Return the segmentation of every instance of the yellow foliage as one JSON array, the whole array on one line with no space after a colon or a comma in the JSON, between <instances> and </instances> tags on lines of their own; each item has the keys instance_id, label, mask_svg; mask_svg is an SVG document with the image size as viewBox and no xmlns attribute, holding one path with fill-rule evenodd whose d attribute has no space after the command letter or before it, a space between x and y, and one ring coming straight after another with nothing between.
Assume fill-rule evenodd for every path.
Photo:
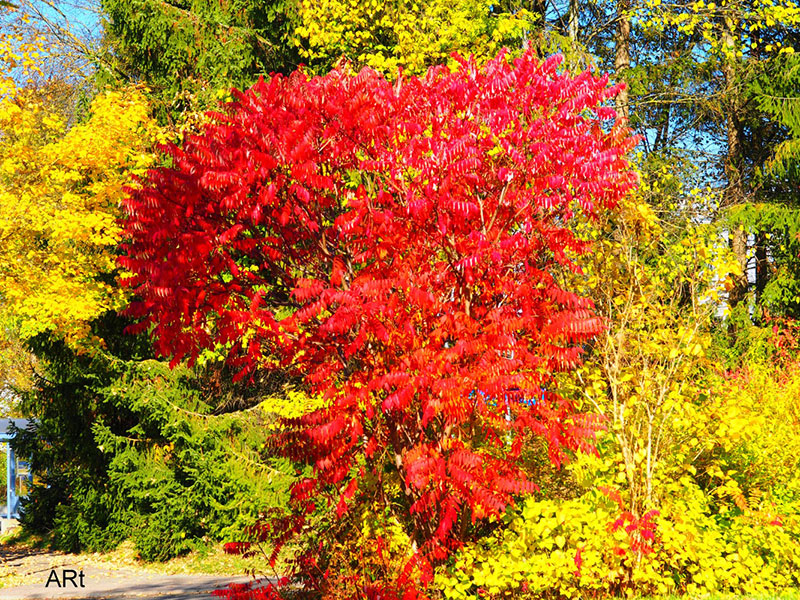
<instances>
[{"instance_id":1,"label":"yellow foliage","mask_svg":"<svg viewBox=\"0 0 800 600\"><path fill-rule=\"evenodd\" d=\"M408 74L420 74L430 65L446 61L452 52L459 51L465 54L475 53L479 58L494 56L509 40L520 39L526 29L531 29L532 14L522 9L516 13L489 17L491 0L465 0L421 2L410 0L394 3L348 0L302 0L299 7L298 24L294 34L302 56L313 62L331 65L344 56L358 67L367 66L394 76L399 66Z\"/></svg>"},{"instance_id":2,"label":"yellow foliage","mask_svg":"<svg viewBox=\"0 0 800 600\"><path fill-rule=\"evenodd\" d=\"M730 59L741 59L746 51L755 51L759 53L794 53L792 46L784 46L780 43L764 43L762 36L766 30L778 27L792 29L800 25L800 7L795 0L755 0L751 2L722 2L718 5L713 2L706 3L701 0L684 5L662 4L657 0L648 0L641 6L639 18L645 26L662 32L671 27L676 28L678 32L691 36L699 35L712 51Z\"/></svg>"},{"instance_id":3,"label":"yellow foliage","mask_svg":"<svg viewBox=\"0 0 800 600\"><path fill-rule=\"evenodd\" d=\"M12 388L16 391L29 391L34 383L34 367L37 359L29 353L25 343L16 336L13 330L13 324L4 323L0 321L0 326L4 330L4 335L0 336L0 386ZM7 395L0 402L0 408L6 417L10 412L15 403L13 396Z\"/></svg>"},{"instance_id":4,"label":"yellow foliage","mask_svg":"<svg viewBox=\"0 0 800 600\"><path fill-rule=\"evenodd\" d=\"M622 490L627 508L638 516L658 506L664 492L659 487L678 457L677 447L689 424L697 421L708 393L706 373L715 367L706 356L711 343L711 326L728 274L737 267L735 259L712 225L701 225L686 219L675 224L660 221L654 206L644 200L671 186L670 173L662 173L653 181L642 181L640 189L597 226L587 226L587 236L593 240L593 251L578 260L584 274L574 285L584 284L583 294L593 299L609 327L596 341L595 350L578 372L561 376L561 391L583 402L588 411L603 415L613 436L605 442L612 447L619 470L602 483ZM688 193L694 203L709 201L696 189Z\"/></svg>"},{"instance_id":5,"label":"yellow foliage","mask_svg":"<svg viewBox=\"0 0 800 600\"><path fill-rule=\"evenodd\" d=\"M615 474L626 468L613 430L602 435L598 441L599 455L582 455L568 467L578 485L589 489L573 500L527 500L522 507L508 512L504 527L489 538L465 547L451 564L438 572L436 583L447 598L471 598L480 586L489 592L488 597L541 597L555 591L561 597L585 597L589 595L700 595L722 593L766 594L800 585L800 414L796 400L800 391L800 374L796 368L787 372L756 364L736 377L712 382L717 393L697 404L691 420L682 423L683 437L673 446L656 484L659 498L652 552L636 553L624 531L609 526L619 517L619 507L597 491L597 484L612 487ZM580 551L581 566L578 570L575 558Z\"/></svg>"},{"instance_id":6,"label":"yellow foliage","mask_svg":"<svg viewBox=\"0 0 800 600\"><path fill-rule=\"evenodd\" d=\"M18 324L20 336L25 339L44 331L57 331L73 344L86 340L89 321L123 302L120 292L113 283L116 249L121 231L117 221L124 187L132 174L141 174L154 159L148 149L157 130L148 115L147 103L141 89L132 89L101 94L92 103L88 120L69 128L62 118L52 113L36 94L22 90L0 100L0 216L0 295L4 299L0 311Z\"/></svg>"},{"instance_id":7,"label":"yellow foliage","mask_svg":"<svg viewBox=\"0 0 800 600\"><path fill-rule=\"evenodd\" d=\"M500 532L464 548L449 567L438 570L436 584L447 598L458 599L474 598L479 587L485 591L483 598L556 596L570 598L626 593L667 595L687 593L693 596L718 592L763 593L800 584L800 526L795 515L793 522L780 525L757 522L742 516L734 517L727 527L712 516L702 490L691 483L682 487L679 483L670 487L675 496L657 519L656 541L652 552L640 555L632 552L630 538L623 528L610 528L616 517L616 506L595 492L573 500L528 500L521 509L508 513L505 527Z\"/></svg>"},{"instance_id":8,"label":"yellow foliage","mask_svg":"<svg viewBox=\"0 0 800 600\"><path fill-rule=\"evenodd\" d=\"M0 99L12 96L16 93L19 81L34 75L41 74L39 63L40 55L43 51L43 40L39 38L31 39L24 35L20 27L22 18L14 7L6 6L0 6Z\"/></svg>"},{"instance_id":9,"label":"yellow foliage","mask_svg":"<svg viewBox=\"0 0 800 600\"><path fill-rule=\"evenodd\" d=\"M310 396L300 391L288 389L282 397L271 397L264 400L259 405L265 414L283 419L295 419L317 410L322 409L326 404L320 397ZM277 430L281 428L278 423L273 422L268 427L272 430Z\"/></svg>"},{"instance_id":10,"label":"yellow foliage","mask_svg":"<svg viewBox=\"0 0 800 600\"><path fill-rule=\"evenodd\" d=\"M565 374L559 381L561 391L583 402L587 410L606 416L607 430L597 437L598 454L578 454L567 467L576 498L528 499L523 506L508 511L504 525L492 535L462 549L450 563L437 572L436 584L446 598L473 598L481 589L485 598L578 597L734 593L761 594L800 585L800 412L797 401L800 391L800 373L756 361L734 377L715 362L711 335L726 277L738 266L715 229L691 221L666 223L658 218L658 206L642 200L655 189L670 187L663 179L643 184L599 229L586 229L595 242L594 251L581 260L587 295L594 297L609 326L576 376ZM649 548L636 545L637 528L613 527L626 510L638 519L654 509L655 537ZM694 204L705 200L704 194L695 188L687 194ZM598 490L615 490L620 505Z\"/></svg>"}]
</instances>

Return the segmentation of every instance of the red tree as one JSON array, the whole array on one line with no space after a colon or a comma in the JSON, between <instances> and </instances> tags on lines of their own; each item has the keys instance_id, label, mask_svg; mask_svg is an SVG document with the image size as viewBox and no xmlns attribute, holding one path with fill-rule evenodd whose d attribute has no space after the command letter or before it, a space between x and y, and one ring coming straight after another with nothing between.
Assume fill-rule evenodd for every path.
<instances>
[{"instance_id":1,"label":"red tree","mask_svg":"<svg viewBox=\"0 0 800 600\"><path fill-rule=\"evenodd\" d=\"M301 73L260 82L242 94L199 135L168 149L174 166L151 171L143 188L129 192L125 267L134 274L127 280L140 299L130 308L164 355L193 361L204 348L227 348L230 363L244 375L259 369L282 369L298 376L306 390L327 400L327 407L286 425L275 444L284 454L313 465L313 475L293 487L294 514L256 529L281 541L307 526L307 518L325 497L338 517L316 522L320 532L335 532L303 560L305 583L330 590L330 579L312 577L334 564L325 550L352 515L351 507L382 503L411 536L404 571L353 575L345 584L353 594L410 590L431 578L431 569L469 534L472 523L501 514L514 497L536 489L522 467L521 453L533 435L545 438L552 462L561 462L564 448L587 447L594 424L565 399L545 389L553 373L579 364L582 346L603 327L590 302L559 286L557 273L575 268L568 255L587 249L567 227L575 209L591 214L618 201L635 183L624 156L634 143L626 128L601 125L616 114L602 105L618 90L589 72L574 77L558 71L559 57L540 62L530 53L512 61L501 55L481 68L464 59L457 71L433 67L424 78L400 78L394 85L368 69L353 77L345 69L311 79ZM375 550L380 556L384 538L377 536Z\"/></svg>"}]
</instances>

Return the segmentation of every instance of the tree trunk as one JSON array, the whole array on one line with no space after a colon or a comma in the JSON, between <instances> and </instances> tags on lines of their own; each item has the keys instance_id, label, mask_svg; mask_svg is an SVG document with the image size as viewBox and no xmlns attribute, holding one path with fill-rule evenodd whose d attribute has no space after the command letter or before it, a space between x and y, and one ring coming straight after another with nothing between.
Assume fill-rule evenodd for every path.
<instances>
[{"instance_id":1,"label":"tree trunk","mask_svg":"<svg viewBox=\"0 0 800 600\"><path fill-rule=\"evenodd\" d=\"M730 239L730 244L742 272L741 275L732 276L733 282L733 286L729 293L729 301L731 308L737 306L741 301L745 299L748 289L747 264L747 234L743 226L740 226L729 233Z\"/></svg>"},{"instance_id":2,"label":"tree trunk","mask_svg":"<svg viewBox=\"0 0 800 600\"><path fill-rule=\"evenodd\" d=\"M759 302L761 301L764 289L769 279L770 270L767 253L766 236L764 232L757 232L755 240L755 255L756 261L755 282L756 294Z\"/></svg>"},{"instance_id":3,"label":"tree trunk","mask_svg":"<svg viewBox=\"0 0 800 600\"><path fill-rule=\"evenodd\" d=\"M727 152L725 163L725 172L727 180L727 186L723 200L725 206L731 207L745 202L745 192L742 175L742 156L740 110L740 101L736 86L737 75L733 29L730 19L726 18L723 25L723 41L731 53L723 59L723 70L726 88L725 117ZM746 297L748 289L747 266L747 233L742 225L730 232L730 243L743 274L733 279L733 286L729 294L729 302L732 309Z\"/></svg>"},{"instance_id":4,"label":"tree trunk","mask_svg":"<svg viewBox=\"0 0 800 600\"><path fill-rule=\"evenodd\" d=\"M568 27L569 40L574 43L577 42L578 37L579 17L579 0L569 0Z\"/></svg>"},{"instance_id":5,"label":"tree trunk","mask_svg":"<svg viewBox=\"0 0 800 600\"><path fill-rule=\"evenodd\" d=\"M623 80L625 72L630 66L630 45L631 23L630 18L627 12L630 8L630 0L618 0L617 5L617 28L615 36L615 73L617 81ZM618 93L616 100L616 109L620 119L624 125L629 123L629 93L626 87Z\"/></svg>"}]
</instances>

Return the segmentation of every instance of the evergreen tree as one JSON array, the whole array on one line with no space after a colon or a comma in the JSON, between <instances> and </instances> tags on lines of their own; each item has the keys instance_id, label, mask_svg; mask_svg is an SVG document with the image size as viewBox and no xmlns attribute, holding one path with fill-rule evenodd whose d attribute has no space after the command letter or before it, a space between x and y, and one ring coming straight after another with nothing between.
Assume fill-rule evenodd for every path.
<instances>
[{"instance_id":1,"label":"evergreen tree","mask_svg":"<svg viewBox=\"0 0 800 600\"><path fill-rule=\"evenodd\" d=\"M161 121L176 118L182 113L212 107L220 92L225 92L233 86L249 86L261 75L267 76L272 72L289 72L299 65L298 55L290 40L293 30L294 3L290 0L275 0L268 2L253 0L102 0L101 5L107 16L106 34L113 53L117 70L131 80L144 82L151 88L157 101L156 112Z\"/></svg>"},{"instance_id":2,"label":"evergreen tree","mask_svg":"<svg viewBox=\"0 0 800 600\"><path fill-rule=\"evenodd\" d=\"M65 551L107 550L129 537L146 560L164 560L211 541L225 541L238 536L263 512L284 507L295 469L286 461L271 459L261 455L271 417L261 410L253 396L268 393L271 382L251 387L249 396L238 395L236 387L226 383L226 393L220 393L218 375L201 377L186 368L171 369L164 363L151 359L151 350L145 338L122 333L125 322L111 312L92 324L93 332L105 342L105 352L79 354L54 337L40 335L30 343L42 367L32 390L24 394L20 410L35 421L35 428L19 432L14 442L17 453L29 457L37 479L23 506L22 524L30 531L53 532L55 546ZM249 405L252 409L242 413L236 409Z\"/></svg>"}]
</instances>

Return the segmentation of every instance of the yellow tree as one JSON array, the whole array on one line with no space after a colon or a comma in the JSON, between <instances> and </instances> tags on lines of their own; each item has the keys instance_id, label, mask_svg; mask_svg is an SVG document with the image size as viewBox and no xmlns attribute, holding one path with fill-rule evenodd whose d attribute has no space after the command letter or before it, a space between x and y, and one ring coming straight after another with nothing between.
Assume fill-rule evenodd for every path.
<instances>
[{"instance_id":1,"label":"yellow tree","mask_svg":"<svg viewBox=\"0 0 800 600\"><path fill-rule=\"evenodd\" d=\"M144 171L154 158L148 150L157 131L150 118L143 91L135 88L101 94L91 103L88 118L72 126L51 107L48 82L24 81L20 68L34 75L41 59L42 45L12 29L0 37L0 249L0 321L23 340L44 331L56 332L76 346L87 341L88 322L102 313L117 306L121 300L113 279L116 247L119 240L118 209L124 185L130 181L131 174ZM6 8L5 19L12 16Z\"/></svg>"},{"instance_id":2,"label":"yellow tree","mask_svg":"<svg viewBox=\"0 0 800 600\"><path fill-rule=\"evenodd\" d=\"M92 102L89 120L66 131L65 120L48 111L45 102L34 93L22 91L0 101L0 156L4 157L0 165L0 310L18 323L21 337L26 338L44 331L57 331L73 342L84 337L90 320L118 304L117 290L109 276L115 269L115 249L119 240L118 205L131 173L142 172L153 158L147 151L149 118L146 102L141 92L136 89L102 94Z\"/></svg>"},{"instance_id":3,"label":"yellow tree","mask_svg":"<svg viewBox=\"0 0 800 600\"><path fill-rule=\"evenodd\" d=\"M672 224L660 220L646 199L660 182L651 184L642 181L641 196L633 197L596 233L595 250L584 264L588 284L608 325L606 331L598 338L593 354L579 374L577 390L595 411L605 416L617 452L615 482L622 485L628 509L636 516L659 507L665 490L661 486L670 468L691 462L687 455L697 450L697 426L704 422L705 403L708 398L708 373L717 367L704 357L711 343L712 324L731 273L738 273L738 265L732 252L721 242L715 225L694 222L688 215ZM687 202L697 204L712 201L698 190L687 196Z\"/></svg>"},{"instance_id":4,"label":"yellow tree","mask_svg":"<svg viewBox=\"0 0 800 600\"><path fill-rule=\"evenodd\" d=\"M41 73L37 59L40 55L43 43L40 38L26 36L23 20L13 5L0 1L0 99L16 94L18 80L27 78L36 73Z\"/></svg>"},{"instance_id":5,"label":"yellow tree","mask_svg":"<svg viewBox=\"0 0 800 600\"><path fill-rule=\"evenodd\" d=\"M493 57L502 46L519 47L528 30L532 29L537 16L525 9L512 13L493 14L492 0L466 0L418 2L409 0L393 3L347 0L300 0L293 40L300 48L300 54L313 66L324 70L343 57L353 62L357 67L367 66L394 76L399 66L406 73L422 73L429 65L447 61L450 54L456 51L484 58Z\"/></svg>"}]
</instances>

